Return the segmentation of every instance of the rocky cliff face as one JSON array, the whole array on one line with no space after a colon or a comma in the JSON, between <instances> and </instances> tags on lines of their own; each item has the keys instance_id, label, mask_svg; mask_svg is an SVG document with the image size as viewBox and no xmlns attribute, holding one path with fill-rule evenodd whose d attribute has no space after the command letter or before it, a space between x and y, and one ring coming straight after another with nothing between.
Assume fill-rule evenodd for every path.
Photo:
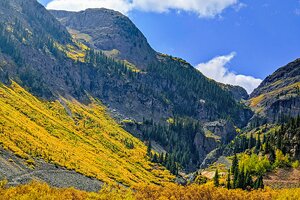
<instances>
[{"instance_id":1,"label":"rocky cliff face","mask_svg":"<svg viewBox=\"0 0 300 200\"><path fill-rule=\"evenodd\" d=\"M283 121L287 118L292 117L297 117L300 113L300 104L299 100L300 90L300 59L298 59L279 69L271 75L266 78L261 84L251 95L249 103L252 108L256 111L256 115L254 117L252 121L254 125L259 124L266 122L278 122Z\"/></svg>"},{"instance_id":2,"label":"rocky cliff face","mask_svg":"<svg viewBox=\"0 0 300 200\"><path fill-rule=\"evenodd\" d=\"M237 133L233 123L225 120L220 120L218 121L205 123L204 126L204 130L207 136L209 136L221 141L223 144L229 142L237 136Z\"/></svg>"},{"instance_id":3,"label":"rocky cliff face","mask_svg":"<svg viewBox=\"0 0 300 200\"><path fill-rule=\"evenodd\" d=\"M222 83L222 86L224 89L229 91L237 101L246 100L248 100L249 96L246 90L243 88L239 86L227 85L223 85Z\"/></svg>"},{"instance_id":4,"label":"rocky cliff face","mask_svg":"<svg viewBox=\"0 0 300 200\"><path fill-rule=\"evenodd\" d=\"M217 148L220 144L220 143L217 138L209 137L206 136L201 133L197 133L195 137L194 142L196 148L199 153L199 162L202 163L205 159L209 153L210 153ZM196 166L199 167L201 166Z\"/></svg>"},{"instance_id":5,"label":"rocky cliff face","mask_svg":"<svg viewBox=\"0 0 300 200\"><path fill-rule=\"evenodd\" d=\"M144 36L128 18L120 13L112 10L102 8L100 9L88 9L84 11L78 12L50 11L63 25L67 27L70 32L76 37L90 46L95 49L106 51L108 55L109 55L121 60L127 60L138 67L143 69L148 65L156 62L156 52L151 47Z\"/></svg>"}]
</instances>

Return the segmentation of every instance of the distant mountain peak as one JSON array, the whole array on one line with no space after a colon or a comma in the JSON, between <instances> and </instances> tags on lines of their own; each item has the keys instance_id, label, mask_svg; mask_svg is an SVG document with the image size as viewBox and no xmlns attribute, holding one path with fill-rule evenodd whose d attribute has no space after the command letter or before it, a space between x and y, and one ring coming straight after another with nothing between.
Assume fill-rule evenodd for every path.
<instances>
[{"instance_id":1,"label":"distant mountain peak","mask_svg":"<svg viewBox=\"0 0 300 200\"><path fill-rule=\"evenodd\" d=\"M68 28L71 34L84 37L79 38L87 43L90 47L107 52L111 56L120 60L126 60L137 66L139 68L145 68L150 64L156 62L156 53L149 44L147 40L140 30L133 24L129 18L119 12L103 8L98 8L96 9L88 9L83 11L75 12L57 11L51 10L50 12L64 25ZM112 54L116 49L119 54Z\"/></svg>"}]
</instances>

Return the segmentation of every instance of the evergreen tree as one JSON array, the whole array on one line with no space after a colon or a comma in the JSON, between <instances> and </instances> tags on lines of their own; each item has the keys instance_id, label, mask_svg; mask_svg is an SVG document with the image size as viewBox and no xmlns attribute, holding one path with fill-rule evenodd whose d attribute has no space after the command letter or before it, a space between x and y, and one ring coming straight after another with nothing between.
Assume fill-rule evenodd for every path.
<instances>
[{"instance_id":1,"label":"evergreen tree","mask_svg":"<svg viewBox=\"0 0 300 200\"><path fill-rule=\"evenodd\" d=\"M231 171L233 174L236 172L236 168L238 168L238 159L236 154L235 154L232 162Z\"/></svg>"},{"instance_id":2,"label":"evergreen tree","mask_svg":"<svg viewBox=\"0 0 300 200\"><path fill-rule=\"evenodd\" d=\"M162 164L164 163L164 153L161 153L159 156L159 163Z\"/></svg>"},{"instance_id":3,"label":"evergreen tree","mask_svg":"<svg viewBox=\"0 0 300 200\"><path fill-rule=\"evenodd\" d=\"M248 143L248 149L251 149L253 146L253 142L254 138L253 140L253 134L251 133Z\"/></svg>"},{"instance_id":4,"label":"evergreen tree","mask_svg":"<svg viewBox=\"0 0 300 200\"><path fill-rule=\"evenodd\" d=\"M266 142L266 136L267 135L263 134L263 139L262 143L265 144Z\"/></svg>"},{"instance_id":5,"label":"evergreen tree","mask_svg":"<svg viewBox=\"0 0 300 200\"><path fill-rule=\"evenodd\" d=\"M282 150L282 136L283 128L282 127L284 126L281 126L281 128L277 133L277 135L276 142L277 140L276 145L277 149Z\"/></svg>"},{"instance_id":6,"label":"evergreen tree","mask_svg":"<svg viewBox=\"0 0 300 200\"><path fill-rule=\"evenodd\" d=\"M239 188L244 189L245 183L245 177L244 170L244 166L243 166L241 171L238 173L237 188Z\"/></svg>"},{"instance_id":7,"label":"evergreen tree","mask_svg":"<svg viewBox=\"0 0 300 200\"><path fill-rule=\"evenodd\" d=\"M261 174L256 180L254 184L254 189L264 189L263 177Z\"/></svg>"},{"instance_id":8,"label":"evergreen tree","mask_svg":"<svg viewBox=\"0 0 300 200\"><path fill-rule=\"evenodd\" d=\"M256 141L256 147L255 148L257 154L260 150L261 148L261 142L260 135L258 135L258 137Z\"/></svg>"},{"instance_id":9,"label":"evergreen tree","mask_svg":"<svg viewBox=\"0 0 300 200\"><path fill-rule=\"evenodd\" d=\"M228 169L227 180L227 184L226 185L227 189L231 189L231 174L230 169Z\"/></svg>"},{"instance_id":10,"label":"evergreen tree","mask_svg":"<svg viewBox=\"0 0 300 200\"><path fill-rule=\"evenodd\" d=\"M246 172L245 185L245 187L249 187L252 188L253 186L253 182L251 174L248 172Z\"/></svg>"},{"instance_id":11,"label":"evergreen tree","mask_svg":"<svg viewBox=\"0 0 300 200\"><path fill-rule=\"evenodd\" d=\"M272 148L270 148L270 151L269 160L272 165L274 163L276 159L276 155L274 149Z\"/></svg>"},{"instance_id":12,"label":"evergreen tree","mask_svg":"<svg viewBox=\"0 0 300 200\"><path fill-rule=\"evenodd\" d=\"M157 163L158 161L158 157L156 153L154 153L152 160L152 162Z\"/></svg>"},{"instance_id":13,"label":"evergreen tree","mask_svg":"<svg viewBox=\"0 0 300 200\"><path fill-rule=\"evenodd\" d=\"M149 140L147 148L147 156L151 157L152 155L151 151L152 149L151 140Z\"/></svg>"},{"instance_id":14,"label":"evergreen tree","mask_svg":"<svg viewBox=\"0 0 300 200\"><path fill-rule=\"evenodd\" d=\"M237 186L237 185L238 181L237 183L239 173L238 164L239 166L237 155L235 154L232 162L231 171L233 175L233 188L236 188Z\"/></svg>"},{"instance_id":15,"label":"evergreen tree","mask_svg":"<svg viewBox=\"0 0 300 200\"><path fill-rule=\"evenodd\" d=\"M265 141L265 145L264 154L269 154L270 152L270 142L269 138L266 138Z\"/></svg>"},{"instance_id":16,"label":"evergreen tree","mask_svg":"<svg viewBox=\"0 0 300 200\"><path fill-rule=\"evenodd\" d=\"M214 179L214 183L215 187L218 187L219 185L219 176L218 169L216 169Z\"/></svg>"}]
</instances>

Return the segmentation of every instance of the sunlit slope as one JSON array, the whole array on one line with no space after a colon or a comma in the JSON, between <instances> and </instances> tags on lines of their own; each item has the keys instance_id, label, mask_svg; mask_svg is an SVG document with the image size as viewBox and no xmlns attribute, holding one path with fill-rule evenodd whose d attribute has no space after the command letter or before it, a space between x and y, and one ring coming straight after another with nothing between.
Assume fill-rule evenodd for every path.
<instances>
[{"instance_id":1,"label":"sunlit slope","mask_svg":"<svg viewBox=\"0 0 300 200\"><path fill-rule=\"evenodd\" d=\"M285 66L280 68L273 73L269 76L261 83L259 87L254 90L250 97L249 104L255 112L256 114L251 121L254 126L261 125L266 122L271 123L283 122L292 117L297 117L300 113L300 59L296 59L295 61L289 63Z\"/></svg>"},{"instance_id":2,"label":"sunlit slope","mask_svg":"<svg viewBox=\"0 0 300 200\"><path fill-rule=\"evenodd\" d=\"M105 113L105 109L101 104L95 100L91 99L92 103L87 106L80 103L74 100L70 101L63 99L53 102L48 102L42 101L36 98L15 83L9 87L2 85L0 87L0 143L6 148L23 158L29 160L36 157L42 158L48 162L54 163L88 176L93 177L108 183L121 183L125 185L133 185L140 182L164 183L172 178L169 173L147 161L146 154L146 148L142 142L135 138L125 131Z\"/></svg>"}]
</instances>

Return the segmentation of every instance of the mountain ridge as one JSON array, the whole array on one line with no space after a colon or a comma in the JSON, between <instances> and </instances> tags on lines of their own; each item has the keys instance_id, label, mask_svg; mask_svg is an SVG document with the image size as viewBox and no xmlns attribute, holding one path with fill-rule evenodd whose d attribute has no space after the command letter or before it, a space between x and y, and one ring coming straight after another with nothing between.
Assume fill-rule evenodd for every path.
<instances>
[{"instance_id":1,"label":"mountain ridge","mask_svg":"<svg viewBox=\"0 0 300 200\"><path fill-rule=\"evenodd\" d=\"M299 91L300 83L300 59L297 59L278 69L271 75L266 78L261 84L258 88L256 88L250 96L249 105L257 112L253 120L254 125L256 123L264 123L264 121L273 123L286 121L290 117L297 117L300 113Z\"/></svg>"},{"instance_id":2,"label":"mountain ridge","mask_svg":"<svg viewBox=\"0 0 300 200\"><path fill-rule=\"evenodd\" d=\"M122 60L127 60L140 68L145 69L148 65L156 62L156 53L149 44L145 37L131 21L129 18L119 12L103 8L95 9L88 9L78 12L71 12L50 10L50 13L54 15L70 32L81 34L85 34L85 37L79 38L87 44L89 44L91 48L110 52L114 50L119 50L113 57Z\"/></svg>"}]
</instances>

